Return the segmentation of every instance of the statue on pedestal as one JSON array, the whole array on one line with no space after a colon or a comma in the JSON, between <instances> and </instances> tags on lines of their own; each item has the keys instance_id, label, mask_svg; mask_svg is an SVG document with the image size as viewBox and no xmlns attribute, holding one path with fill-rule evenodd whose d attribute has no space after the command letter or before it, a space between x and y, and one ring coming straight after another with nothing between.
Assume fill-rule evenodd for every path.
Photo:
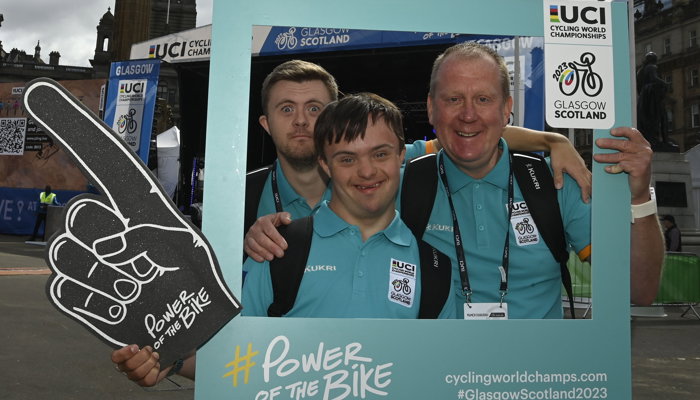
<instances>
[{"instance_id":1,"label":"statue on pedestal","mask_svg":"<svg viewBox=\"0 0 700 400\"><path fill-rule=\"evenodd\" d=\"M664 104L664 100L667 89L667 84L657 75L657 56L654 52L650 52L645 55L643 63L637 73L637 127L643 134L650 143L655 151L665 151L678 152L678 146L669 139L668 134L668 120Z\"/></svg>"}]
</instances>

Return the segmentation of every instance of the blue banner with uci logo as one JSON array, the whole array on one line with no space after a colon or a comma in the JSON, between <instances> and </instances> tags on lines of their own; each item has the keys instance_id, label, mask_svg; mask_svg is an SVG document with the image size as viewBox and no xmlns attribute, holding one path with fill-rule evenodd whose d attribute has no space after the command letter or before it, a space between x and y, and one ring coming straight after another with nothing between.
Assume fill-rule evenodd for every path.
<instances>
[{"instance_id":1,"label":"blue banner with uci logo","mask_svg":"<svg viewBox=\"0 0 700 400\"><path fill-rule=\"evenodd\" d=\"M104 121L109 126L123 138L133 151L137 153L142 160L147 163L157 90L160 60L132 60L121 62L115 62L111 64L109 83Z\"/></svg>"}]
</instances>

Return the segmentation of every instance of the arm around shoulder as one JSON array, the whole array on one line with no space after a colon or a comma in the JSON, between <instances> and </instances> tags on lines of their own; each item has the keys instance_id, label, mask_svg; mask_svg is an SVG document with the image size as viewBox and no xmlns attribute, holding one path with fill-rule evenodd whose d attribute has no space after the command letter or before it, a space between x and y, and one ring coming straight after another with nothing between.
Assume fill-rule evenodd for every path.
<instances>
[{"instance_id":1,"label":"arm around shoulder","mask_svg":"<svg viewBox=\"0 0 700 400\"><path fill-rule=\"evenodd\" d=\"M556 188L561 189L564 184L564 173L568 174L574 179L581 189L581 197L584 202L589 202L592 188L592 176L581 156L566 136L557 133L547 132L512 126L506 126L503 131L503 138L507 141L509 149L520 151L546 151L550 153L552 171Z\"/></svg>"}]
</instances>

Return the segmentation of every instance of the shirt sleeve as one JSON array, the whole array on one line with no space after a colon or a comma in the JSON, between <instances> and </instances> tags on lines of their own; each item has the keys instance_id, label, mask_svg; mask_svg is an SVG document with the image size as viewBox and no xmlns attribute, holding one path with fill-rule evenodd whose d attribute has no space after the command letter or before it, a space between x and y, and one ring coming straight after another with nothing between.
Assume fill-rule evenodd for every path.
<instances>
[{"instance_id":1,"label":"shirt sleeve","mask_svg":"<svg viewBox=\"0 0 700 400\"><path fill-rule=\"evenodd\" d=\"M267 316L267 310L273 300L273 296L269 264L267 261L260 263L249 258L244 264L244 270L248 271L244 282L241 301L243 306L241 316Z\"/></svg>"},{"instance_id":2,"label":"shirt sleeve","mask_svg":"<svg viewBox=\"0 0 700 400\"><path fill-rule=\"evenodd\" d=\"M564 187L558 191L558 197L567 241L581 258L586 259L590 254L591 232L591 204L582 202L580 188L574 179L567 174L564 174Z\"/></svg>"},{"instance_id":3,"label":"shirt sleeve","mask_svg":"<svg viewBox=\"0 0 700 400\"><path fill-rule=\"evenodd\" d=\"M417 140L412 143L406 145L405 160L409 160L426 154L426 141L422 140Z\"/></svg>"}]
</instances>

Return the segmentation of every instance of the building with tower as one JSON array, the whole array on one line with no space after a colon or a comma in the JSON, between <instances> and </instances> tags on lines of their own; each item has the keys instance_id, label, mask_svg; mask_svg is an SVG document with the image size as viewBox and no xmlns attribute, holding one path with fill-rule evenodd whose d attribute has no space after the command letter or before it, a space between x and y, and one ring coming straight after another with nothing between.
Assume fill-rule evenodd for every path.
<instances>
[{"instance_id":1,"label":"building with tower","mask_svg":"<svg viewBox=\"0 0 700 400\"><path fill-rule=\"evenodd\" d=\"M109 74L109 68L112 57L111 49L114 36L114 26L115 20L114 16L111 12L111 8L108 8L107 12L102 16L96 28L97 32L96 45L93 59L89 60L94 70L94 76L97 78L106 78Z\"/></svg>"},{"instance_id":2,"label":"building with tower","mask_svg":"<svg viewBox=\"0 0 700 400\"><path fill-rule=\"evenodd\" d=\"M164 36L169 34L184 31L196 27L196 0L151 0L151 8L149 32L149 39Z\"/></svg>"}]
</instances>

